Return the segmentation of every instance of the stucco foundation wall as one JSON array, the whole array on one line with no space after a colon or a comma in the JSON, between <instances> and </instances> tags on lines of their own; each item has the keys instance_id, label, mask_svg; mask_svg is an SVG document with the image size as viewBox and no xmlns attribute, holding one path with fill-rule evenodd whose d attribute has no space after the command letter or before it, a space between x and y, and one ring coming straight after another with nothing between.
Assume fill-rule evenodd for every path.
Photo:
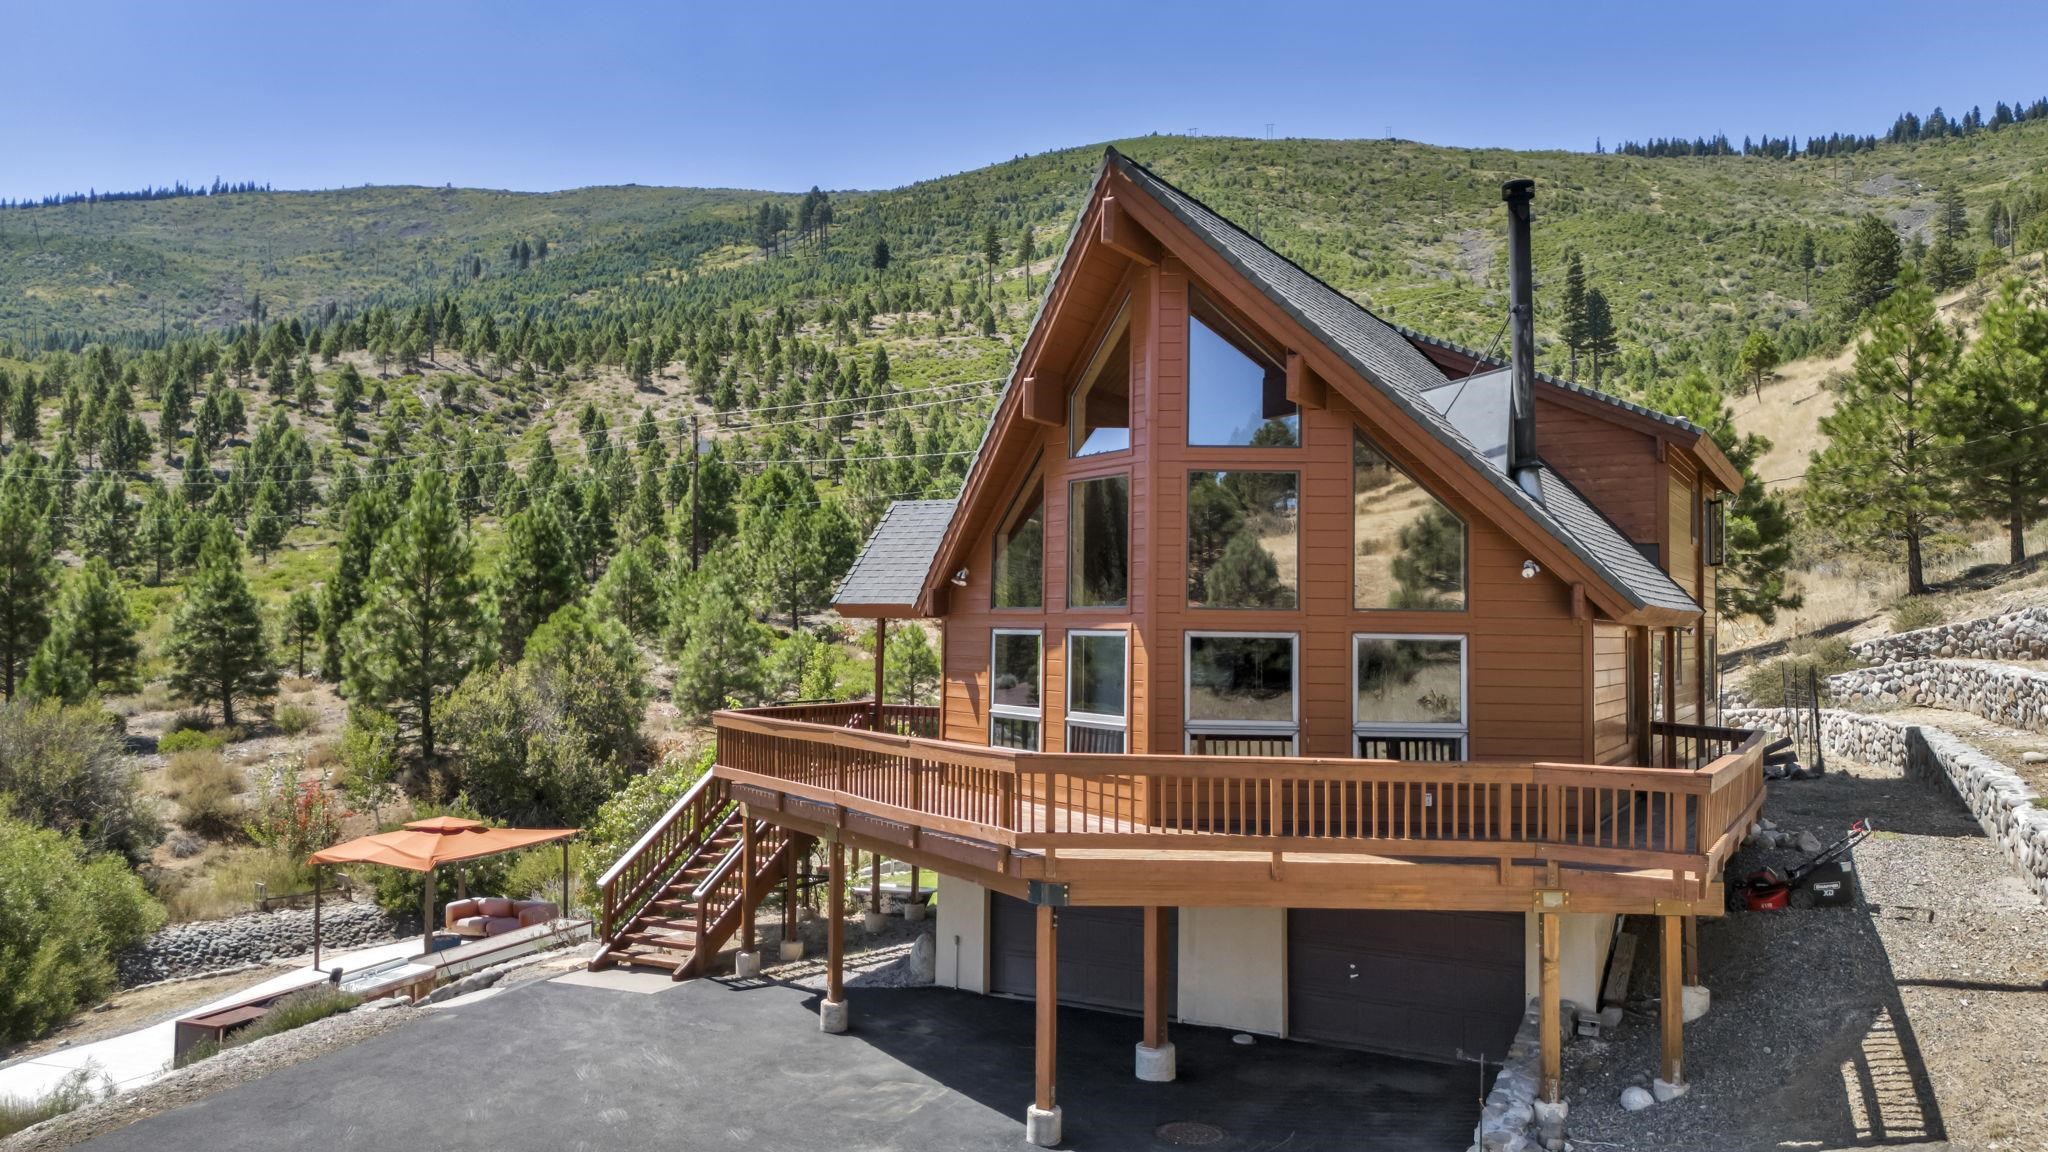
<instances>
[{"instance_id":1,"label":"stucco foundation wall","mask_svg":"<svg viewBox=\"0 0 2048 1152\"><path fill-rule=\"evenodd\" d=\"M1615 917L1610 914L1560 913L1560 995L1587 1010L1597 1010L1600 986L1611 945ZM1541 976L1538 915L1532 912L1526 916L1525 943L1525 993L1532 998L1539 996Z\"/></svg>"},{"instance_id":2,"label":"stucco foundation wall","mask_svg":"<svg viewBox=\"0 0 2048 1152\"><path fill-rule=\"evenodd\" d=\"M1286 909L1258 907L1185 907L1178 909L1178 983L1176 1015L1181 1021L1276 1036L1286 1034Z\"/></svg>"},{"instance_id":3,"label":"stucco foundation wall","mask_svg":"<svg viewBox=\"0 0 2048 1152\"><path fill-rule=\"evenodd\" d=\"M941 874L939 886L934 981L935 985L979 993L987 992L989 900L987 888L973 882Z\"/></svg>"}]
</instances>

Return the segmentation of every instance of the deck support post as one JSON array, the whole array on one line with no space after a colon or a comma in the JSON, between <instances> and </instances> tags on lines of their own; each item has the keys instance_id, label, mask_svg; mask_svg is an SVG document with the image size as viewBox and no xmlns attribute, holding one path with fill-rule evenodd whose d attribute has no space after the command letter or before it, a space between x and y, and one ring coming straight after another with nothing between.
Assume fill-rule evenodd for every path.
<instances>
[{"instance_id":1,"label":"deck support post","mask_svg":"<svg viewBox=\"0 0 2048 1152\"><path fill-rule=\"evenodd\" d=\"M828 955L827 991L820 1007L820 1029L829 1033L845 1032L848 1025L848 1013L844 989L844 928L846 877L846 846L836 840L831 844L827 903L828 923L827 929Z\"/></svg>"},{"instance_id":2,"label":"deck support post","mask_svg":"<svg viewBox=\"0 0 2048 1152\"><path fill-rule=\"evenodd\" d=\"M1561 1101L1561 1045L1560 914L1553 912L1539 913L1540 980L1539 985L1539 1019L1540 1071L1539 1100L1553 1104Z\"/></svg>"},{"instance_id":3,"label":"deck support post","mask_svg":"<svg viewBox=\"0 0 2048 1152\"><path fill-rule=\"evenodd\" d=\"M1688 915L1683 918L1684 952L1684 983L1689 986L1701 985L1698 950L1698 921L1696 916Z\"/></svg>"},{"instance_id":4,"label":"deck support post","mask_svg":"<svg viewBox=\"0 0 2048 1152\"><path fill-rule=\"evenodd\" d=\"M885 654L888 624L887 617L878 617L875 624L874 647L874 697L871 730L879 732L884 731L885 698Z\"/></svg>"},{"instance_id":5,"label":"deck support post","mask_svg":"<svg viewBox=\"0 0 2048 1152\"><path fill-rule=\"evenodd\" d=\"M1666 914L1659 917L1661 924L1660 962L1661 970L1661 996L1659 1010L1661 1030L1660 1099L1683 1093L1686 1086L1683 1071L1683 916Z\"/></svg>"},{"instance_id":6,"label":"deck support post","mask_svg":"<svg viewBox=\"0 0 2048 1152\"><path fill-rule=\"evenodd\" d=\"M1052 1147L1061 1141L1062 1115L1056 1099L1057 1062L1057 1009L1058 1005L1056 908L1048 902L1036 905L1035 1032L1035 1088L1033 1102L1026 1116L1026 1140L1035 1146Z\"/></svg>"},{"instance_id":7,"label":"deck support post","mask_svg":"<svg viewBox=\"0 0 2048 1152\"><path fill-rule=\"evenodd\" d=\"M904 908L904 919L908 921L919 921L925 918L925 905L920 901L921 868L913 863L910 867L910 881L909 896Z\"/></svg>"},{"instance_id":8,"label":"deck support post","mask_svg":"<svg viewBox=\"0 0 2048 1152\"><path fill-rule=\"evenodd\" d=\"M779 946L779 954L782 961L789 962L803 957L803 944L798 934L799 905L799 876L803 860L809 849L800 850L793 836L787 848L786 868L784 880L783 921L783 938Z\"/></svg>"},{"instance_id":9,"label":"deck support post","mask_svg":"<svg viewBox=\"0 0 2048 1152\"><path fill-rule=\"evenodd\" d=\"M864 928L869 932L879 932L883 926L882 904L882 858L879 853L871 853L869 908L864 920Z\"/></svg>"},{"instance_id":10,"label":"deck support post","mask_svg":"<svg viewBox=\"0 0 2048 1152\"><path fill-rule=\"evenodd\" d=\"M1135 1055L1135 1071L1138 1079L1150 1082L1168 1082L1177 1078L1177 1053L1168 1036L1167 918L1163 906L1150 905L1143 907L1143 1035Z\"/></svg>"},{"instance_id":11,"label":"deck support post","mask_svg":"<svg viewBox=\"0 0 2048 1152\"><path fill-rule=\"evenodd\" d=\"M741 947L735 958L735 975L742 980L758 977L761 967L761 958L757 942L754 886L758 864L758 848L754 821L749 807L742 805L741 870L741 922L740 931Z\"/></svg>"}]
</instances>

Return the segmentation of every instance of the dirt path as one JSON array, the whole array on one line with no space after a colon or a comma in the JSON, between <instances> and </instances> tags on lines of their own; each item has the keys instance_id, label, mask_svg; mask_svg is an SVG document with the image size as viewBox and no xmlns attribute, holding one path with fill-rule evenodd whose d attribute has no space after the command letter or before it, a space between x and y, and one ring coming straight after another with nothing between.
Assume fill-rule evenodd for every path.
<instances>
[{"instance_id":1,"label":"dirt path","mask_svg":"<svg viewBox=\"0 0 2048 1152\"><path fill-rule=\"evenodd\" d=\"M1658 1030L1653 1004L1638 999L1623 1026L1606 1041L1580 1041L1568 1051L1572 1138L1579 1147L1706 1150L1894 1146L1972 1149L2041 1149L2048 1144L2048 915L1949 792L1884 769L1838 765L1826 779L1774 785L1766 813L1784 829L1808 829L1828 841L1856 817L1869 816L1881 832L1855 853L1865 901L1856 908L1744 913L1701 922L1701 964L1714 1007L1685 1033L1690 1096L1631 1115L1618 1107L1621 1090L1655 1072ZM1770 863L1783 869L1797 854L1749 849L1737 856L1733 875ZM1656 949L1640 949L1634 995L1654 995Z\"/></svg>"}]
</instances>

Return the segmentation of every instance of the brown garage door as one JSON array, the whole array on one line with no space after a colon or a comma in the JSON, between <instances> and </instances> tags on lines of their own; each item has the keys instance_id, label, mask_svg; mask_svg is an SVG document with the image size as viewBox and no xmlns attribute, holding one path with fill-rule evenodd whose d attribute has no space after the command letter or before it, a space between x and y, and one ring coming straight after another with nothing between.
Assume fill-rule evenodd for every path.
<instances>
[{"instance_id":1,"label":"brown garage door","mask_svg":"<svg viewBox=\"0 0 2048 1152\"><path fill-rule=\"evenodd\" d=\"M1143 913L1141 908L1065 907L1057 910L1059 1000L1064 1004L1138 1013L1143 1010ZM1036 922L1033 905L998 893L991 896L990 992L1031 998L1035 993ZM1172 989L1176 948L1173 911L1168 909L1168 983Z\"/></svg>"},{"instance_id":2,"label":"brown garage door","mask_svg":"<svg viewBox=\"0 0 2048 1152\"><path fill-rule=\"evenodd\" d=\"M1524 1013L1524 917L1520 914L1294 909L1288 915L1288 1017L1292 1038L1440 1060L1483 1054L1494 1061L1503 1057Z\"/></svg>"}]
</instances>

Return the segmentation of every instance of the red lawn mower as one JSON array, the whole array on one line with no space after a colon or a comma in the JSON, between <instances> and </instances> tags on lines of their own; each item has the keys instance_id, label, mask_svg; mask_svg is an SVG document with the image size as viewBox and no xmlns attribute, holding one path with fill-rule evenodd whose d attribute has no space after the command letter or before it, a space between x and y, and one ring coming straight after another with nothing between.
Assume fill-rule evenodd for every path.
<instances>
[{"instance_id":1,"label":"red lawn mower","mask_svg":"<svg viewBox=\"0 0 2048 1152\"><path fill-rule=\"evenodd\" d=\"M1795 892L1799 893L1801 907L1831 907L1851 905L1855 900L1854 866L1847 856L1853 848L1871 835L1873 830L1867 818L1854 823L1843 837L1782 874L1770 867L1750 873L1735 889L1742 907L1750 911L1781 910L1792 906Z\"/></svg>"}]
</instances>

